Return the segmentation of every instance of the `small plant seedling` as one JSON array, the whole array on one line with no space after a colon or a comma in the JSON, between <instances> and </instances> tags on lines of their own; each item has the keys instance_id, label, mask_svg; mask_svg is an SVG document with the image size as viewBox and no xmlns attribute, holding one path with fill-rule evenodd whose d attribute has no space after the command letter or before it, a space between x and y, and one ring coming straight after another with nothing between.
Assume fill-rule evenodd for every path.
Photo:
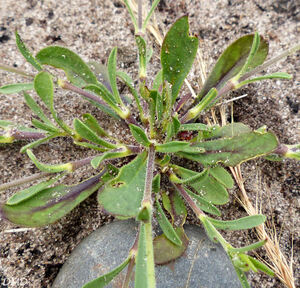
<instances>
[{"instance_id":1,"label":"small plant seedling","mask_svg":"<svg viewBox=\"0 0 300 288\"><path fill-rule=\"evenodd\" d=\"M146 28L149 20L160 0L155 0L144 22L140 12L136 18L128 2L124 0L134 26L139 58L139 71L138 88L128 74L117 69L117 48L112 49L105 68L94 62L86 63L76 54L65 47L53 46L43 48L34 57L16 31L16 43L22 55L36 70L35 76L0 64L1 69L17 73L30 78L31 82L10 84L0 87L0 94L23 93L25 101L35 115L31 127L23 127L10 121L0 120L0 143L11 143L21 140L29 140L21 149L21 153L25 153L42 173L28 177L27 182L43 178L40 183L19 191L0 206L0 215L4 219L21 226L38 227L51 224L63 217L93 193L98 191L97 201L103 210L119 219L135 218L139 223L139 231L126 259L112 271L84 285L83 288L104 287L124 269L128 266L126 277L122 287L127 288L134 271L134 287L155 287L155 264L164 264L181 257L188 245L188 240L183 227L187 216L188 205L202 224L211 241L220 243L230 258L243 287L249 287L245 271L262 271L271 276L275 275L271 268L246 253L265 245L265 240L240 248L234 247L224 239L219 230L240 230L253 228L263 223L267 217L260 214L228 221L218 220L213 216L222 216L217 206L229 202L228 190L235 184L227 169L257 157L265 157L271 160L280 160L284 158L300 159L300 145L285 145L264 127L254 130L242 123L232 123L224 126L203 124L199 121L199 117L218 103L227 93L253 82L269 79L292 79L291 75L281 72L259 76L254 76L280 59L298 50L299 45L268 61L268 42L257 33L243 36L228 46L218 60L196 98L190 103L183 91L182 86L195 60L199 43L197 37L190 36L188 17L184 15L175 22L164 37L160 55L161 67L152 83L147 76L147 66L153 53L146 41ZM132 144L116 138L103 129L94 116L88 113L74 119L72 126L66 124L57 113L54 106L56 88L75 92L111 117L119 119L125 123L132 135ZM58 137L70 137L73 143L95 151L95 156L60 164L49 164L39 161L34 152L39 145ZM77 184L69 186L57 183L62 177L85 165L91 165L98 174ZM138 116L130 109L118 88L117 81L124 82L131 94ZM178 165L178 158L188 159L199 164L197 171ZM65 71L65 79L59 78L47 71L47 65ZM155 217L163 233L153 239L152 226ZM127 157L127 162L120 169L113 165L112 160ZM18 185L19 181L0 186L2 190ZM40 106L29 91L34 91L42 102Z\"/></svg>"}]
</instances>

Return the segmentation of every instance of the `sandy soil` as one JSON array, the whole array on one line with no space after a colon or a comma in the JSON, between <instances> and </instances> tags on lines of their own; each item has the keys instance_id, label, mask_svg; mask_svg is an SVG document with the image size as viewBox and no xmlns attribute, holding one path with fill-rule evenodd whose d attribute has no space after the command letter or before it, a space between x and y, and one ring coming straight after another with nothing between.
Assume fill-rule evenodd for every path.
<instances>
[{"instance_id":1,"label":"sandy soil","mask_svg":"<svg viewBox=\"0 0 300 288\"><path fill-rule=\"evenodd\" d=\"M17 29L30 49L35 52L48 45L62 45L70 48L82 56L84 60L94 60L105 63L111 47L119 46L118 64L135 78L137 69L136 62L137 51L134 47L133 28L126 10L120 1L98 0L39 1L35 0L20 1L2 0L0 10L0 57L2 63L31 71L16 48L13 31ZM296 44L300 31L300 2L289 0L273 1L269 0L245 1L236 0L208 1L169 1L161 1L156 18L166 29L179 17L185 14L190 16L191 31L199 36L201 50L208 71L226 45L240 36L257 31L270 41L270 55L275 55L279 52ZM0 279L1 287L50 287L61 266L78 243L85 237L98 227L113 219L99 212L94 195L56 224L38 229L30 229L26 232L6 233L10 229L19 228L6 222L0 221ZM293 247L295 270L295 276L300 277L296 265L299 261L299 199L300 185L299 165L294 161L285 161L281 163L271 163L262 159L243 165L243 173L247 190L254 204L257 200L268 220L273 221L279 234L282 251L289 259ZM278 135L281 142L291 144L299 140L299 76L299 52L269 71L285 71L295 76L293 81L273 81L255 84L234 93L235 96L248 94L248 97L234 103L234 119L257 128L265 124ZM27 157L18 153L21 143L11 146L0 147L0 183L6 182L38 171ZM94 107L74 95L57 92L55 106L69 124L74 117L87 112L94 114L105 126L113 131L118 123L113 123ZM85 157L89 152L83 149L73 148L71 143L60 140L39 147L37 155L43 162L52 159L66 161ZM24 124L30 124L31 115L21 95L0 95L0 118ZM233 219L246 214L233 196L237 191L233 189L231 195L232 200L223 210L224 218ZM278 280L269 278L260 274L249 276L252 287L283 287ZM253 231L225 234L232 243L239 245L255 241L256 237ZM1 72L0 85L22 80L22 78L6 73ZM92 171L83 170L67 178L68 183L80 181ZM200 84L197 66L189 77L194 88L199 89ZM158 68L158 58L154 57L151 66L150 77ZM8 191L0 195L0 201L7 199L14 191ZM159 51L151 36L155 53ZM259 253L264 256L264 250L260 249ZM122 130L126 138L126 130ZM190 221L195 221L192 216Z\"/></svg>"}]
</instances>

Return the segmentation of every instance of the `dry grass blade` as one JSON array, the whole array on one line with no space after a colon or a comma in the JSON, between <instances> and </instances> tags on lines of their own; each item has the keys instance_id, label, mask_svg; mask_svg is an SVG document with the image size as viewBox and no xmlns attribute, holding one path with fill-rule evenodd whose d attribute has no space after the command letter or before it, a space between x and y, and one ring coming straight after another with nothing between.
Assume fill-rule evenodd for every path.
<instances>
[{"instance_id":1,"label":"dry grass blade","mask_svg":"<svg viewBox=\"0 0 300 288\"><path fill-rule=\"evenodd\" d=\"M256 231L260 240L268 239L264 247L266 249L266 253L272 264L270 266L274 271L276 275L285 286L289 288L296 288L295 283L293 275L292 265L289 265L286 259L282 253L280 249L279 242L275 232L272 237L266 232L266 227L263 223L262 225L256 227ZM243 179L240 167L240 165L230 168L233 175L239 187L240 191L240 201L242 205L246 211L249 215L256 215L258 212L256 208L252 204L248 196L243 183Z\"/></svg>"}]
</instances>

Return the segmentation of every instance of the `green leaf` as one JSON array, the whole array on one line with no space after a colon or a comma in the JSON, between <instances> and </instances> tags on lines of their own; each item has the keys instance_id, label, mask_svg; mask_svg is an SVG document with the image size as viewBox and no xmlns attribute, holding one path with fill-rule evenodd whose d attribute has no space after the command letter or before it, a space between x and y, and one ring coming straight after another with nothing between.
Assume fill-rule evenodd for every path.
<instances>
[{"instance_id":1,"label":"green leaf","mask_svg":"<svg viewBox=\"0 0 300 288\"><path fill-rule=\"evenodd\" d=\"M162 69L158 71L153 81L152 88L153 91L158 91L160 86L162 85L163 81L163 71Z\"/></svg>"},{"instance_id":2,"label":"green leaf","mask_svg":"<svg viewBox=\"0 0 300 288\"><path fill-rule=\"evenodd\" d=\"M132 134L136 141L142 145L146 147L148 147L152 144L151 143L148 138L144 131L139 127L133 124L129 124L129 127Z\"/></svg>"},{"instance_id":3,"label":"green leaf","mask_svg":"<svg viewBox=\"0 0 300 288\"><path fill-rule=\"evenodd\" d=\"M180 129L179 127L179 132L182 131L209 131L210 129L207 125L200 123L190 123L186 124L181 124Z\"/></svg>"},{"instance_id":4,"label":"green leaf","mask_svg":"<svg viewBox=\"0 0 300 288\"><path fill-rule=\"evenodd\" d=\"M269 275L269 276L274 277L275 275L275 274L268 266L254 258L250 256L248 256L248 258L257 269Z\"/></svg>"},{"instance_id":5,"label":"green leaf","mask_svg":"<svg viewBox=\"0 0 300 288\"><path fill-rule=\"evenodd\" d=\"M204 217L200 217L200 219L202 223L206 233L208 237L212 242L216 243L220 242L217 240L220 240L220 235L218 231L216 229L211 223L208 219L210 217L202 216Z\"/></svg>"},{"instance_id":6,"label":"green leaf","mask_svg":"<svg viewBox=\"0 0 300 288\"><path fill-rule=\"evenodd\" d=\"M222 167L221 168L220 166L209 169L210 176L211 174L216 180L227 188L233 188L234 182L230 174Z\"/></svg>"},{"instance_id":7,"label":"green leaf","mask_svg":"<svg viewBox=\"0 0 300 288\"><path fill-rule=\"evenodd\" d=\"M7 205L11 206L19 204L33 197L41 191L45 189L53 184L59 180L59 177L60 179L62 175L60 175L58 176L53 178L49 180L39 183L28 188L20 191L16 193L11 197L8 199L5 205Z\"/></svg>"},{"instance_id":8,"label":"green leaf","mask_svg":"<svg viewBox=\"0 0 300 288\"><path fill-rule=\"evenodd\" d=\"M116 145L106 141L102 139L91 129L85 124L81 121L79 119L75 118L73 122L74 128L77 133L83 138L99 145L104 147L112 149L117 147Z\"/></svg>"},{"instance_id":9,"label":"green leaf","mask_svg":"<svg viewBox=\"0 0 300 288\"><path fill-rule=\"evenodd\" d=\"M135 287L152 288L156 287L154 264L153 247L151 222L147 223L142 222L140 228L138 244L138 249L136 258L135 279Z\"/></svg>"},{"instance_id":10,"label":"green leaf","mask_svg":"<svg viewBox=\"0 0 300 288\"><path fill-rule=\"evenodd\" d=\"M264 215L259 214L257 215L253 215L244 217L239 219L226 221L213 219L214 218L207 217L212 224L218 229L227 230L241 230L250 229L260 225L267 219Z\"/></svg>"},{"instance_id":11,"label":"green leaf","mask_svg":"<svg viewBox=\"0 0 300 288\"><path fill-rule=\"evenodd\" d=\"M130 4L129 6L128 0L124 0L124 4L125 4L128 11L130 15L132 23L133 24L135 29L135 33L139 32L138 31L137 19L136 18L132 10Z\"/></svg>"},{"instance_id":12,"label":"green leaf","mask_svg":"<svg viewBox=\"0 0 300 288\"><path fill-rule=\"evenodd\" d=\"M57 127L55 127L52 123L47 117L42 110L35 101L30 95L24 92L24 98L26 102L26 103L33 112L48 126L53 127L51 128L55 131L58 131Z\"/></svg>"},{"instance_id":13,"label":"green leaf","mask_svg":"<svg viewBox=\"0 0 300 288\"><path fill-rule=\"evenodd\" d=\"M83 123L86 125L100 137L109 136L107 132L100 126L96 118L90 114L88 113L84 114L83 114L82 118L84 119Z\"/></svg>"},{"instance_id":14,"label":"green leaf","mask_svg":"<svg viewBox=\"0 0 300 288\"><path fill-rule=\"evenodd\" d=\"M105 181L111 179L111 174L103 172L102 173L78 184L70 186L60 185L50 188L43 189L31 197L14 205L9 205L5 204L1 205L0 210L1 217L15 224L28 227L38 227L47 225L55 222L64 216L77 206L80 203L101 187Z\"/></svg>"},{"instance_id":15,"label":"green leaf","mask_svg":"<svg viewBox=\"0 0 300 288\"><path fill-rule=\"evenodd\" d=\"M31 121L33 126L34 126L39 129L49 132L52 134L53 133L59 133L60 131L59 129L54 126L50 126L34 118Z\"/></svg>"},{"instance_id":16,"label":"green leaf","mask_svg":"<svg viewBox=\"0 0 300 288\"><path fill-rule=\"evenodd\" d=\"M42 68L40 64L32 55L28 49L25 45L18 33L16 30L15 34L16 38L16 43L19 50L26 60L29 63L36 69L41 72Z\"/></svg>"},{"instance_id":17,"label":"green leaf","mask_svg":"<svg viewBox=\"0 0 300 288\"><path fill-rule=\"evenodd\" d=\"M237 74L241 70L245 63L250 52L254 37L252 33L251 35L247 35L240 38L227 47L218 60L209 76L208 77L198 97L200 99L207 94L210 89L214 87L219 88L223 86L226 82ZM252 60L251 65L247 68L250 70L256 67L264 62L268 54L268 42L261 37L260 38L260 45L257 52Z\"/></svg>"},{"instance_id":18,"label":"green leaf","mask_svg":"<svg viewBox=\"0 0 300 288\"><path fill-rule=\"evenodd\" d=\"M0 94L5 94L7 95L17 93L28 90L33 90L34 88L34 86L32 82L28 83L20 83L4 85L5 86L0 87Z\"/></svg>"},{"instance_id":19,"label":"green leaf","mask_svg":"<svg viewBox=\"0 0 300 288\"><path fill-rule=\"evenodd\" d=\"M152 3L150 10L143 24L142 29L144 32L147 26L148 22L150 19L154 11L158 4L159 4L160 0L154 0Z\"/></svg>"},{"instance_id":20,"label":"green leaf","mask_svg":"<svg viewBox=\"0 0 300 288\"><path fill-rule=\"evenodd\" d=\"M50 73L43 71L41 72L35 76L34 83L34 88L37 93L42 100L49 109L51 111L53 111L53 99L54 89L52 77Z\"/></svg>"},{"instance_id":21,"label":"green leaf","mask_svg":"<svg viewBox=\"0 0 300 288\"><path fill-rule=\"evenodd\" d=\"M123 166L120 171L117 177L107 184L104 190L98 194L98 201L101 207L110 214L114 215L128 218L132 218L137 216L140 208L143 197L145 183L146 167L147 157L147 153L148 152L144 151L128 164Z\"/></svg>"},{"instance_id":22,"label":"green leaf","mask_svg":"<svg viewBox=\"0 0 300 288\"><path fill-rule=\"evenodd\" d=\"M230 137L238 136L242 134L250 133L252 131L249 126L246 125L242 123L231 123L221 127L217 126L210 127L210 131L205 136L206 139L227 138L232 138Z\"/></svg>"},{"instance_id":23,"label":"green leaf","mask_svg":"<svg viewBox=\"0 0 300 288\"><path fill-rule=\"evenodd\" d=\"M119 114L120 113L122 113L121 109L118 107L116 101L114 97L110 92L103 84L99 83L97 85L91 84L85 86L84 89L90 91L99 96L114 110Z\"/></svg>"},{"instance_id":24,"label":"green leaf","mask_svg":"<svg viewBox=\"0 0 300 288\"><path fill-rule=\"evenodd\" d=\"M90 149L91 149L102 152L105 152L109 149L101 147L100 147L96 145L86 142L75 141L74 139L74 144L76 145ZM98 167L93 167L96 168Z\"/></svg>"},{"instance_id":25,"label":"green leaf","mask_svg":"<svg viewBox=\"0 0 300 288\"><path fill-rule=\"evenodd\" d=\"M207 174L203 174L203 177L199 178L198 177L198 181L189 183L188 186L192 187L198 194L206 200L213 204L221 205L228 202L228 193L224 186L212 177ZM178 175L183 179L188 179L195 176L199 174L199 173L176 165L172 165L174 172Z\"/></svg>"},{"instance_id":26,"label":"green leaf","mask_svg":"<svg viewBox=\"0 0 300 288\"><path fill-rule=\"evenodd\" d=\"M244 272L239 268L235 266L234 267L235 269L238 277L240 281L243 288L251 288L251 287L248 282L247 278Z\"/></svg>"},{"instance_id":27,"label":"green leaf","mask_svg":"<svg viewBox=\"0 0 300 288\"><path fill-rule=\"evenodd\" d=\"M185 188L186 192L191 196L194 202L199 208L205 212L209 213L213 215L220 216L221 214L220 210L217 208L212 204L208 201L206 200L202 197L190 191L189 189Z\"/></svg>"},{"instance_id":28,"label":"green leaf","mask_svg":"<svg viewBox=\"0 0 300 288\"><path fill-rule=\"evenodd\" d=\"M188 111L182 118L181 122L184 123L185 123L199 116L201 112L208 108L210 106L212 106L212 103L214 99L218 96L218 92L216 88L211 88L209 91L201 101L195 106Z\"/></svg>"},{"instance_id":29,"label":"green leaf","mask_svg":"<svg viewBox=\"0 0 300 288\"><path fill-rule=\"evenodd\" d=\"M167 153L172 153L176 152L181 151L185 148L190 146L190 143L188 142L177 141L174 141L163 144L158 144L155 146L155 150L158 152Z\"/></svg>"},{"instance_id":30,"label":"green leaf","mask_svg":"<svg viewBox=\"0 0 300 288\"><path fill-rule=\"evenodd\" d=\"M257 77L250 79L245 80L241 82L237 85L237 88L239 88L250 83L251 83L264 80L275 79L281 79L290 80L293 78L290 74L282 72L278 72L274 73Z\"/></svg>"},{"instance_id":31,"label":"green leaf","mask_svg":"<svg viewBox=\"0 0 300 288\"><path fill-rule=\"evenodd\" d=\"M23 153L28 149L32 149L50 140L51 139L52 139L59 136L60 135L59 133L55 133L55 134L50 135L47 137L39 139L33 142L31 142L24 146L20 149L20 152Z\"/></svg>"},{"instance_id":32,"label":"green leaf","mask_svg":"<svg viewBox=\"0 0 300 288\"><path fill-rule=\"evenodd\" d=\"M0 120L0 128L1 128L5 130L8 130L12 127L17 125L11 121L4 120Z\"/></svg>"},{"instance_id":33,"label":"green leaf","mask_svg":"<svg viewBox=\"0 0 300 288\"><path fill-rule=\"evenodd\" d=\"M87 63L89 67L96 76L98 81L104 85L111 93L112 91L112 90L109 79L108 70L106 66L102 64L95 61L90 61Z\"/></svg>"},{"instance_id":34,"label":"green leaf","mask_svg":"<svg viewBox=\"0 0 300 288\"><path fill-rule=\"evenodd\" d=\"M199 162L206 166L213 165L218 163L222 163L227 166L235 166L241 163L254 158L265 155L272 152L278 145L278 141L276 137L273 133L269 132L263 133L259 133L255 131L249 133L245 133L231 138L226 138L203 142L193 144L194 147L199 147L204 148L205 152L197 154L193 154L184 152L177 152L178 155L185 158Z\"/></svg>"},{"instance_id":35,"label":"green leaf","mask_svg":"<svg viewBox=\"0 0 300 288\"><path fill-rule=\"evenodd\" d=\"M183 16L175 22L167 33L165 37L162 45L161 54L161 63L163 70L163 79L169 82L172 86L172 105L174 104L180 89L182 85L184 80L188 74L191 68L197 53L198 45L198 37L189 37L189 25L187 16Z\"/></svg>"},{"instance_id":36,"label":"green leaf","mask_svg":"<svg viewBox=\"0 0 300 288\"><path fill-rule=\"evenodd\" d=\"M163 265L168 263L182 256L188 246L189 241L182 227L178 227L174 229L176 233L180 239L182 243L183 244L179 246L173 243L163 234L154 238L153 242L154 252L154 256L155 264L159 265Z\"/></svg>"},{"instance_id":37,"label":"green leaf","mask_svg":"<svg viewBox=\"0 0 300 288\"><path fill-rule=\"evenodd\" d=\"M100 156L98 156L92 159L91 164L94 169L96 169L104 160L111 159L120 158L128 156L132 153L131 152L128 148L122 147L104 153Z\"/></svg>"},{"instance_id":38,"label":"green leaf","mask_svg":"<svg viewBox=\"0 0 300 288\"><path fill-rule=\"evenodd\" d=\"M178 227L182 227L184 224L186 220L187 214L186 206L185 206L184 202L179 194L176 190L170 190L168 194L165 192L162 193L162 200L164 208L168 211L172 218L172 226L176 225Z\"/></svg>"},{"instance_id":39,"label":"green leaf","mask_svg":"<svg viewBox=\"0 0 300 288\"><path fill-rule=\"evenodd\" d=\"M117 51L117 47L113 48L109 56L108 61L108 74L110 83L115 101L120 104L122 104L122 101L120 97L117 85L116 78L116 63Z\"/></svg>"},{"instance_id":40,"label":"green leaf","mask_svg":"<svg viewBox=\"0 0 300 288\"><path fill-rule=\"evenodd\" d=\"M158 174L153 177L152 185L152 189L155 194L158 194L160 191L160 184L161 178L160 174Z\"/></svg>"},{"instance_id":41,"label":"green leaf","mask_svg":"<svg viewBox=\"0 0 300 288\"><path fill-rule=\"evenodd\" d=\"M242 253L254 250L259 248L263 246L267 241L268 240L264 240L257 242L243 247L237 248L230 248L229 251L231 252L238 253Z\"/></svg>"},{"instance_id":42,"label":"green leaf","mask_svg":"<svg viewBox=\"0 0 300 288\"><path fill-rule=\"evenodd\" d=\"M180 246L181 244L182 246L182 242L174 229L172 225L169 221L164 212L159 202L156 199L156 218L166 238L176 245Z\"/></svg>"},{"instance_id":43,"label":"green leaf","mask_svg":"<svg viewBox=\"0 0 300 288\"><path fill-rule=\"evenodd\" d=\"M52 47L47 47L39 51L36 57L38 61L42 64L48 65L64 70L69 81L75 85L81 87L89 83L93 84L97 84L97 79L88 66L79 56L70 50L66 48L58 46L50 46Z\"/></svg>"},{"instance_id":44,"label":"green leaf","mask_svg":"<svg viewBox=\"0 0 300 288\"><path fill-rule=\"evenodd\" d=\"M113 280L128 264L130 260L130 258L129 256L126 260L113 270L100 277L93 280L89 282L82 286L82 288L103 288Z\"/></svg>"},{"instance_id":45,"label":"green leaf","mask_svg":"<svg viewBox=\"0 0 300 288\"><path fill-rule=\"evenodd\" d=\"M119 77L125 84L129 89L134 98L142 120L143 120L144 116L144 112L142 106L141 106L139 97L138 93L134 87L134 83L130 76L125 73L121 71L117 71L117 77Z\"/></svg>"},{"instance_id":46,"label":"green leaf","mask_svg":"<svg viewBox=\"0 0 300 288\"><path fill-rule=\"evenodd\" d=\"M72 172L73 170L73 166L71 163L59 164L46 164L39 162L31 150L27 149L26 152L29 157L39 170L44 171L42 172L55 173L65 171Z\"/></svg>"},{"instance_id":47,"label":"green leaf","mask_svg":"<svg viewBox=\"0 0 300 288\"><path fill-rule=\"evenodd\" d=\"M146 78L146 74L147 56L147 48L146 43L143 37L139 35L136 35L135 38L136 42L139 52L139 75L140 79L144 79Z\"/></svg>"},{"instance_id":48,"label":"green leaf","mask_svg":"<svg viewBox=\"0 0 300 288\"><path fill-rule=\"evenodd\" d=\"M251 65L256 54L259 48L260 44L260 37L258 33L256 32L255 31L254 36L250 51L246 60L243 66L234 78L234 80L238 81L240 77L244 75L247 71L251 70Z\"/></svg>"}]
</instances>

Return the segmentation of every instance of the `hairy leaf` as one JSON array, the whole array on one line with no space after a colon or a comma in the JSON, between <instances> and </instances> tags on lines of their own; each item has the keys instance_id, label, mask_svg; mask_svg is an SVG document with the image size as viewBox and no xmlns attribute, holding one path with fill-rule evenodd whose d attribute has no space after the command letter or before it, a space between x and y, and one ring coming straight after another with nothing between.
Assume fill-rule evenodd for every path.
<instances>
[{"instance_id":1,"label":"hairy leaf","mask_svg":"<svg viewBox=\"0 0 300 288\"><path fill-rule=\"evenodd\" d=\"M209 174L213 176L216 180L227 188L229 188L227 189L233 188L234 183L232 178L230 174L224 168L219 166L220 167L216 167L209 169Z\"/></svg>"},{"instance_id":2,"label":"hairy leaf","mask_svg":"<svg viewBox=\"0 0 300 288\"><path fill-rule=\"evenodd\" d=\"M45 164L41 162L38 161L38 160L31 150L27 149L26 152L29 157L39 170L44 171L42 172L55 173L65 171L72 172L73 168L73 166L71 163L59 164Z\"/></svg>"},{"instance_id":3,"label":"hairy leaf","mask_svg":"<svg viewBox=\"0 0 300 288\"><path fill-rule=\"evenodd\" d=\"M178 246L182 245L182 242L174 229L172 225L169 221L164 212L159 202L156 199L156 218L165 236L173 243Z\"/></svg>"},{"instance_id":4,"label":"hairy leaf","mask_svg":"<svg viewBox=\"0 0 300 288\"><path fill-rule=\"evenodd\" d=\"M151 288L155 287L155 277L154 262L153 249L152 234L151 221L148 223L141 223L138 244L138 249L136 258L135 281L135 287Z\"/></svg>"},{"instance_id":5,"label":"hairy leaf","mask_svg":"<svg viewBox=\"0 0 300 288\"><path fill-rule=\"evenodd\" d=\"M113 48L109 56L108 63L108 74L110 83L115 101L120 104L122 103L119 93L116 80L116 63L117 51L117 47Z\"/></svg>"},{"instance_id":6,"label":"hairy leaf","mask_svg":"<svg viewBox=\"0 0 300 288\"><path fill-rule=\"evenodd\" d=\"M37 60L42 64L49 65L63 70L66 74L69 81L75 85L81 87L89 83L93 84L97 84L97 79L88 66L79 56L70 50L66 48L58 46L51 46L40 50L36 56Z\"/></svg>"},{"instance_id":7,"label":"hairy leaf","mask_svg":"<svg viewBox=\"0 0 300 288\"><path fill-rule=\"evenodd\" d=\"M194 193L188 189L185 188L186 192L191 196L193 200L199 208L205 212L218 216L222 215L221 214L220 210L217 208L212 204L208 201L206 200L202 197Z\"/></svg>"},{"instance_id":8,"label":"hairy leaf","mask_svg":"<svg viewBox=\"0 0 300 288\"><path fill-rule=\"evenodd\" d=\"M191 187L202 197L213 204L221 205L228 202L228 193L224 186L216 180L207 173L202 176L204 177L198 178L198 181L186 184ZM182 178L187 179L194 177L200 173L178 166L173 165L174 172Z\"/></svg>"},{"instance_id":9,"label":"hairy leaf","mask_svg":"<svg viewBox=\"0 0 300 288\"><path fill-rule=\"evenodd\" d=\"M73 124L74 122L74 127L76 132L82 137L92 142L104 147L112 149L117 147L116 145L106 141L102 139L91 129L85 124L81 121L79 119L75 118Z\"/></svg>"},{"instance_id":10,"label":"hairy leaf","mask_svg":"<svg viewBox=\"0 0 300 288\"><path fill-rule=\"evenodd\" d=\"M111 159L120 158L125 157L131 154L131 151L126 148L123 147L108 151L99 156L96 157L92 159L91 164L95 170L104 160Z\"/></svg>"},{"instance_id":11,"label":"hairy leaf","mask_svg":"<svg viewBox=\"0 0 300 288\"><path fill-rule=\"evenodd\" d=\"M53 109L53 98L54 90L52 77L50 73L43 71L41 72L35 76L34 83L34 89L45 104L52 112Z\"/></svg>"},{"instance_id":12,"label":"hairy leaf","mask_svg":"<svg viewBox=\"0 0 300 288\"><path fill-rule=\"evenodd\" d=\"M147 153L144 151L128 164L122 167L117 177L107 184L103 191L98 194L98 201L101 207L110 214L127 218L137 217L143 196L145 183L146 167L147 157Z\"/></svg>"},{"instance_id":13,"label":"hairy leaf","mask_svg":"<svg viewBox=\"0 0 300 288\"><path fill-rule=\"evenodd\" d=\"M33 83L18 83L14 84L11 84L5 85L1 87L0 88L0 94L5 94L7 95L22 92L22 91L33 90L34 88L34 87Z\"/></svg>"},{"instance_id":14,"label":"hairy leaf","mask_svg":"<svg viewBox=\"0 0 300 288\"><path fill-rule=\"evenodd\" d=\"M99 136L101 137L105 136L109 136L108 135L104 129L100 126L96 118L90 114L88 113L84 114L83 114L82 118L83 118L84 121L83 121L85 125L86 125Z\"/></svg>"},{"instance_id":15,"label":"hairy leaf","mask_svg":"<svg viewBox=\"0 0 300 288\"><path fill-rule=\"evenodd\" d=\"M172 104L174 104L180 89L182 85L184 80L188 74L191 68L197 53L198 45L198 37L189 37L189 25L187 16L183 16L174 23L166 35L163 42L161 52L161 63L163 70L163 79L169 82L172 86Z\"/></svg>"},{"instance_id":16,"label":"hairy leaf","mask_svg":"<svg viewBox=\"0 0 300 288\"><path fill-rule=\"evenodd\" d=\"M9 221L18 225L30 227L38 227L47 225L53 223L64 216L77 206L81 202L102 186L105 181L111 179L110 174L103 172L98 175L78 184L70 186L60 185L54 187L41 190L31 197L13 205L2 204L0 210L1 217Z\"/></svg>"},{"instance_id":17,"label":"hairy leaf","mask_svg":"<svg viewBox=\"0 0 300 288\"><path fill-rule=\"evenodd\" d=\"M43 70L40 64L32 55L28 49L25 45L17 31L15 33L16 39L16 43L19 50L26 60L29 63L36 69L39 71Z\"/></svg>"},{"instance_id":18,"label":"hairy leaf","mask_svg":"<svg viewBox=\"0 0 300 288\"><path fill-rule=\"evenodd\" d=\"M228 80L236 75L241 70L245 63L250 52L253 42L254 36L253 34L247 35L240 38L231 44L222 54L215 65L212 71L208 77L199 95L200 99L207 94L210 89L214 87L218 88L223 86ZM261 37L260 40L260 45L253 59L248 68L248 71L263 63L266 58L268 54L268 42Z\"/></svg>"},{"instance_id":19,"label":"hairy leaf","mask_svg":"<svg viewBox=\"0 0 300 288\"><path fill-rule=\"evenodd\" d=\"M133 136L137 142L146 147L149 147L151 143L148 138L144 130L137 126L133 124L129 124L129 127Z\"/></svg>"},{"instance_id":20,"label":"hairy leaf","mask_svg":"<svg viewBox=\"0 0 300 288\"><path fill-rule=\"evenodd\" d=\"M168 211L172 218L172 225L178 227L182 227L186 221L187 213L186 207L181 197L177 191L176 190L172 190L168 192L168 194L165 192L162 193L162 199L164 208Z\"/></svg>"},{"instance_id":21,"label":"hairy leaf","mask_svg":"<svg viewBox=\"0 0 300 288\"><path fill-rule=\"evenodd\" d=\"M178 152L177 154L182 157L196 161L201 163L206 166L214 165L220 162L227 166L235 166L241 163L254 158L265 155L272 152L278 145L278 141L276 137L273 133L269 132L263 133L259 133L254 131L249 133L245 133L231 138L226 138L203 142L193 144L194 146L203 148L205 152L197 154L193 154L184 152Z\"/></svg>"},{"instance_id":22,"label":"hairy leaf","mask_svg":"<svg viewBox=\"0 0 300 288\"><path fill-rule=\"evenodd\" d=\"M261 225L266 219L267 218L263 215L257 214L259 215L253 215L244 217L239 219L226 221L213 219L214 218L207 217L209 220L216 228L224 230L237 230L250 229L257 226Z\"/></svg>"},{"instance_id":23,"label":"hairy leaf","mask_svg":"<svg viewBox=\"0 0 300 288\"><path fill-rule=\"evenodd\" d=\"M49 180L41 182L26 189L20 191L16 193L11 197L7 200L6 205L10 205L10 206L18 204L29 199L33 197L41 191L58 181L58 180L61 176L60 175L57 177L55 177Z\"/></svg>"},{"instance_id":24,"label":"hairy leaf","mask_svg":"<svg viewBox=\"0 0 300 288\"><path fill-rule=\"evenodd\" d=\"M56 128L58 127L55 127L35 101L30 95L24 92L24 98L26 102L26 103L29 107L44 123L45 124L49 127L51 127L52 131L56 131L56 133L59 129ZM40 128L42 127L37 127ZM45 128L44 130L46 130Z\"/></svg>"}]
</instances>

